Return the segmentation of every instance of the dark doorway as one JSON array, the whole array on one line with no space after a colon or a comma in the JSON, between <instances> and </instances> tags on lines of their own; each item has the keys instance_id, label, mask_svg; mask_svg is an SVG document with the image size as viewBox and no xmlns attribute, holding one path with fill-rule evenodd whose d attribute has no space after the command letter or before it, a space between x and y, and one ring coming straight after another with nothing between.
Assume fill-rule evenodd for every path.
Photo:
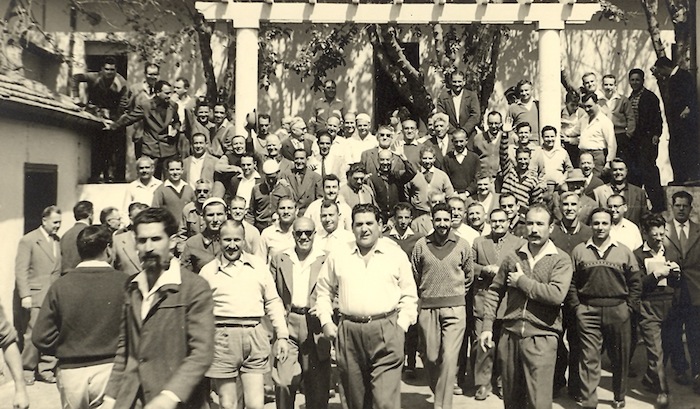
<instances>
[{"instance_id":1,"label":"dark doorway","mask_svg":"<svg viewBox=\"0 0 700 409\"><path fill-rule=\"evenodd\" d=\"M374 105L374 123L378 125L388 123L388 119L393 111L402 106L410 106L409 102L401 97L397 88L389 76L384 71L379 64L375 55L374 74L375 82ZM409 62L414 68L419 69L420 61L420 50L419 43L400 43Z\"/></svg>"},{"instance_id":2,"label":"dark doorway","mask_svg":"<svg viewBox=\"0 0 700 409\"><path fill-rule=\"evenodd\" d=\"M128 60L126 55L124 54L107 55L99 54L100 55L95 54L95 55L85 55L86 72L95 72L100 71L104 62L105 58L109 57L113 57L115 59L116 63L117 72L125 78L127 78L127 72Z\"/></svg>"},{"instance_id":3,"label":"dark doorway","mask_svg":"<svg viewBox=\"0 0 700 409\"><path fill-rule=\"evenodd\" d=\"M41 223L41 213L46 207L57 204L57 189L58 169L57 165L25 163L24 170L24 234L37 228Z\"/></svg>"}]
</instances>

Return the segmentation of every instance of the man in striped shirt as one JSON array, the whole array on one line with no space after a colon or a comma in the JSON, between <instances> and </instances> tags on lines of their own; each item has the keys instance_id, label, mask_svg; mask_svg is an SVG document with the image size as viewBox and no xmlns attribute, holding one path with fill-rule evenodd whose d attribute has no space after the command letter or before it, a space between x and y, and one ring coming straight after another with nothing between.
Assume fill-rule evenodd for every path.
<instances>
[{"instance_id":1,"label":"man in striped shirt","mask_svg":"<svg viewBox=\"0 0 700 409\"><path fill-rule=\"evenodd\" d=\"M507 141L502 140L500 151L501 168L503 173L502 193L512 193L516 198L519 205L525 212L530 205L542 202L543 198L543 191L541 182L535 173L530 168L531 150L526 147L517 147L515 155L516 163L514 164L509 160L508 153L508 146Z\"/></svg>"}]
</instances>

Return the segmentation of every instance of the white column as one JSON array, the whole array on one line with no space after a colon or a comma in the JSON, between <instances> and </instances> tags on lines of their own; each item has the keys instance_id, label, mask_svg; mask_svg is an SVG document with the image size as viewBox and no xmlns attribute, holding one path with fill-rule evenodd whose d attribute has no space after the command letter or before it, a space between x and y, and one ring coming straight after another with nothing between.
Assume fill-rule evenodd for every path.
<instances>
[{"instance_id":1,"label":"white column","mask_svg":"<svg viewBox=\"0 0 700 409\"><path fill-rule=\"evenodd\" d=\"M539 58L538 62L539 82L539 119L540 131L543 126L548 125L554 126L559 131L561 127L562 88L560 79L561 73L561 61L560 32L564 27L564 21L560 20L550 21L540 21L537 26L538 34L538 50Z\"/></svg>"},{"instance_id":2,"label":"white column","mask_svg":"<svg viewBox=\"0 0 700 409\"><path fill-rule=\"evenodd\" d=\"M234 20L234 28L236 28L236 57L234 77L235 77L235 126L236 134L242 135L246 135L245 127L247 114L257 108L258 96L258 38L259 20L251 20L243 22Z\"/></svg>"}]
</instances>

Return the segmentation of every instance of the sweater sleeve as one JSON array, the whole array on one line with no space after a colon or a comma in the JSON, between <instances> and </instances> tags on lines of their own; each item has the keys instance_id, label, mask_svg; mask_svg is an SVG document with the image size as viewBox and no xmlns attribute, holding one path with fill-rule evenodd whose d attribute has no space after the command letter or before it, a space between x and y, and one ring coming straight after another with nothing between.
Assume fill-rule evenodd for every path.
<instances>
[{"instance_id":1,"label":"sweater sleeve","mask_svg":"<svg viewBox=\"0 0 700 409\"><path fill-rule=\"evenodd\" d=\"M60 315L56 301L55 286L51 286L45 298L32 332L32 343L36 346L39 351L50 355L54 355L60 333Z\"/></svg>"},{"instance_id":2,"label":"sweater sleeve","mask_svg":"<svg viewBox=\"0 0 700 409\"><path fill-rule=\"evenodd\" d=\"M627 250L628 257L628 261L625 266L625 273L629 294L627 303L631 310L636 313L639 313L642 288L642 282L640 269L634 256L631 251Z\"/></svg>"},{"instance_id":3,"label":"sweater sleeve","mask_svg":"<svg viewBox=\"0 0 700 409\"><path fill-rule=\"evenodd\" d=\"M528 276L522 276L517 282L517 287L523 291L529 299L546 304L555 305L560 305L564 300L570 287L573 271L570 260L566 257L558 255L550 273L548 282L544 283L538 281Z\"/></svg>"},{"instance_id":4,"label":"sweater sleeve","mask_svg":"<svg viewBox=\"0 0 700 409\"><path fill-rule=\"evenodd\" d=\"M484 307L483 331L493 331L493 323L496 317L496 313L500 302L506 289L505 284L508 273L511 269L512 262L507 258L502 264L487 291L485 294Z\"/></svg>"}]
</instances>

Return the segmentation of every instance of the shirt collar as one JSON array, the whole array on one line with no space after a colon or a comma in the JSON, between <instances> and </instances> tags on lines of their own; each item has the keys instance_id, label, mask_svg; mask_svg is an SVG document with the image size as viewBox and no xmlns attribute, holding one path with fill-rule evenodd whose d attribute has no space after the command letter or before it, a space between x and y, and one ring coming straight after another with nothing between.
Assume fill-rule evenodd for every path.
<instances>
[{"instance_id":1,"label":"shirt collar","mask_svg":"<svg viewBox=\"0 0 700 409\"><path fill-rule=\"evenodd\" d=\"M147 188L155 186L160 184L160 180L152 176L148 184L146 185L143 184L140 179L136 179L137 183L137 188L138 186Z\"/></svg>"},{"instance_id":2,"label":"shirt collar","mask_svg":"<svg viewBox=\"0 0 700 409\"><path fill-rule=\"evenodd\" d=\"M251 175L251 177L250 178L246 178L242 173L239 178L239 179L243 181L250 181L254 180L261 179L261 175L256 171L254 171Z\"/></svg>"},{"instance_id":3,"label":"shirt collar","mask_svg":"<svg viewBox=\"0 0 700 409\"><path fill-rule=\"evenodd\" d=\"M655 255L664 255L665 253L665 248L662 242L659 249L659 250L655 252L648 244L645 240L642 247L642 251L645 252L651 253Z\"/></svg>"},{"instance_id":4,"label":"shirt collar","mask_svg":"<svg viewBox=\"0 0 700 409\"><path fill-rule=\"evenodd\" d=\"M370 251L373 253L380 253L385 254L388 252L389 248L388 249L388 244L384 242L381 238L379 238L373 249ZM350 248L351 252L351 254L356 254L361 256L360 250L355 241L349 248Z\"/></svg>"},{"instance_id":5,"label":"shirt collar","mask_svg":"<svg viewBox=\"0 0 700 409\"><path fill-rule=\"evenodd\" d=\"M677 64L672 71L671 70L670 76L672 76L676 74L679 70L680 68Z\"/></svg>"},{"instance_id":6,"label":"shirt collar","mask_svg":"<svg viewBox=\"0 0 700 409\"><path fill-rule=\"evenodd\" d=\"M537 256L539 258L549 255L553 255L558 254L557 248L551 240L552 239L548 239L548 240L540 251ZM518 252L526 255L530 260L536 258L531 253L528 246L528 242L519 248Z\"/></svg>"},{"instance_id":7,"label":"shirt collar","mask_svg":"<svg viewBox=\"0 0 700 409\"><path fill-rule=\"evenodd\" d=\"M169 179L165 179L167 180L163 183L164 186L168 186L173 188L177 190L180 190L186 186L187 184L184 180L180 180L180 182L178 186L174 185Z\"/></svg>"},{"instance_id":8,"label":"shirt collar","mask_svg":"<svg viewBox=\"0 0 700 409\"><path fill-rule=\"evenodd\" d=\"M317 248L312 246L311 252L310 252L305 260L307 262L318 259L326 254L325 252ZM290 247L282 251L282 253L288 256L295 262L300 262L300 261L294 247Z\"/></svg>"},{"instance_id":9,"label":"shirt collar","mask_svg":"<svg viewBox=\"0 0 700 409\"><path fill-rule=\"evenodd\" d=\"M242 251L240 256L238 260L234 261L229 261L222 253L217 256L216 260L218 267L217 272L221 272L225 273L223 270L226 268L239 266L242 265L254 266L253 260L253 256L246 252Z\"/></svg>"},{"instance_id":10,"label":"shirt collar","mask_svg":"<svg viewBox=\"0 0 700 409\"><path fill-rule=\"evenodd\" d=\"M404 240L411 236L415 234L409 225L404 233L402 237L399 233L396 228L397 227L392 227L392 228L389 233L389 235L398 239L403 240Z\"/></svg>"},{"instance_id":11,"label":"shirt collar","mask_svg":"<svg viewBox=\"0 0 700 409\"><path fill-rule=\"evenodd\" d=\"M79 263L76 267L77 268L86 267L95 268L102 267L111 268L111 265L105 261L101 260L87 260Z\"/></svg>"},{"instance_id":12,"label":"shirt collar","mask_svg":"<svg viewBox=\"0 0 700 409\"><path fill-rule=\"evenodd\" d=\"M168 269L162 272L150 290L148 288L148 283L145 270L143 270L134 277L131 282L136 283L142 294L154 293L166 285L175 285L179 286L181 283L181 274L179 261L174 257L170 260Z\"/></svg>"},{"instance_id":13,"label":"shirt collar","mask_svg":"<svg viewBox=\"0 0 700 409\"><path fill-rule=\"evenodd\" d=\"M679 232L681 228L681 223L679 222L674 218L673 220L674 226L677 232ZM684 228L689 228L689 221L686 221L684 224L683 222Z\"/></svg>"},{"instance_id":14,"label":"shirt collar","mask_svg":"<svg viewBox=\"0 0 700 409\"><path fill-rule=\"evenodd\" d=\"M600 252L602 253L608 250L609 247L618 245L617 241L612 239L611 237L608 237L605 242L604 241L600 247L599 247L594 244L591 237L586 242L586 247L595 249Z\"/></svg>"},{"instance_id":15,"label":"shirt collar","mask_svg":"<svg viewBox=\"0 0 700 409\"><path fill-rule=\"evenodd\" d=\"M447 236L447 240L445 241L457 242L457 237L454 231L454 229L450 229L450 230ZM433 243L435 242L435 231L432 232L432 233L426 236L426 241Z\"/></svg>"}]
</instances>

